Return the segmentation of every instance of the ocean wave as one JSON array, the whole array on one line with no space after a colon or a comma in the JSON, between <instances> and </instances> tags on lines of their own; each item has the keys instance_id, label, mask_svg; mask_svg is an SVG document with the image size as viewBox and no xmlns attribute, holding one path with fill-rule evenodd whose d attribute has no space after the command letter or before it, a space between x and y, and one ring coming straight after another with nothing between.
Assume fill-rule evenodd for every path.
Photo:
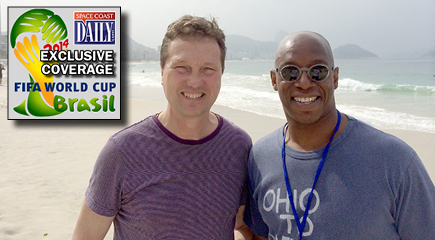
<instances>
[{"instance_id":1,"label":"ocean wave","mask_svg":"<svg viewBox=\"0 0 435 240\"><path fill-rule=\"evenodd\" d=\"M161 85L161 78L160 73L156 72L153 72L149 73L131 73L129 76L128 80L128 84L134 86L154 87L160 87Z\"/></svg>"},{"instance_id":2,"label":"ocean wave","mask_svg":"<svg viewBox=\"0 0 435 240\"><path fill-rule=\"evenodd\" d=\"M259 76L232 74L224 74L222 81L222 87L218 98L216 104L229 107L235 109L256 113L260 115L285 119L278 93L271 88L270 77L266 74ZM407 113L397 112L385 109L381 107L363 106L356 104L349 103L347 104L338 104L337 108L344 113L366 122L378 128L385 129L402 129L435 133L435 118L431 117L423 117ZM339 84L339 91L373 91L384 92L391 91L400 94L410 93L420 95L435 96L435 86L420 86L364 83L353 79L340 79ZM134 86L140 86L161 87L161 72L148 72L146 73L133 73L129 74L128 83Z\"/></svg>"},{"instance_id":3,"label":"ocean wave","mask_svg":"<svg viewBox=\"0 0 435 240\"><path fill-rule=\"evenodd\" d=\"M435 133L435 118L424 117L398 112L393 112L380 108L367 107L352 105L338 105L337 108L343 113L356 118L379 129L395 129L416 131L432 133ZM285 120L285 117L281 105L275 102L266 107L266 106L259 104L248 104L250 103L240 104L234 101L228 101L221 98L215 104L220 105L265 116L279 118Z\"/></svg>"},{"instance_id":4,"label":"ocean wave","mask_svg":"<svg viewBox=\"0 0 435 240\"><path fill-rule=\"evenodd\" d=\"M264 84L268 84L271 82L269 74L263 74L259 76L253 75L234 74L230 73L224 73L222 77L222 82L229 85L240 85L249 84L251 87L255 85L262 86L264 86Z\"/></svg>"},{"instance_id":5,"label":"ocean wave","mask_svg":"<svg viewBox=\"0 0 435 240\"><path fill-rule=\"evenodd\" d=\"M435 95L435 86L427 86L405 85L387 83L379 84L366 83L356 80L348 78L344 78L339 80L339 86L337 90L352 91L375 91L382 92L411 93L421 95Z\"/></svg>"},{"instance_id":6,"label":"ocean wave","mask_svg":"<svg viewBox=\"0 0 435 240\"><path fill-rule=\"evenodd\" d=\"M435 120L434 118L418 116L406 113L389 111L385 109L376 107L369 107L353 105L340 104L336 106L340 111L368 123L373 126L383 129L398 129L418 131L426 132L435 133Z\"/></svg>"},{"instance_id":7,"label":"ocean wave","mask_svg":"<svg viewBox=\"0 0 435 240\"><path fill-rule=\"evenodd\" d=\"M400 129L435 133L435 118L418 116L413 114L393 111L385 109L381 107L365 106L350 104L338 104L337 108L344 113L366 122L375 127L382 129ZM280 99L278 93L274 91L260 91L238 86L223 86L216 102L216 104L226 106L231 108L250 112L265 116L285 119Z\"/></svg>"}]
</instances>

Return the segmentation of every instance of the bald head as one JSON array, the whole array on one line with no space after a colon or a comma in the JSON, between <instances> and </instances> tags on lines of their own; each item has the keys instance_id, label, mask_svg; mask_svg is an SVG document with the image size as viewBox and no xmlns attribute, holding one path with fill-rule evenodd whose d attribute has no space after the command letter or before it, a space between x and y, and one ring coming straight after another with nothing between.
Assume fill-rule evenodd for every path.
<instances>
[{"instance_id":1,"label":"bald head","mask_svg":"<svg viewBox=\"0 0 435 240\"><path fill-rule=\"evenodd\" d=\"M283 39L278 46L276 53L275 63L275 67L279 67L289 59L294 58L298 56L303 56L309 54L317 55L319 57L324 59L313 59L313 61L317 61L324 60L331 68L334 64L334 61L332 51L328 41L321 35L317 33L313 32L305 31L290 34Z\"/></svg>"}]
</instances>

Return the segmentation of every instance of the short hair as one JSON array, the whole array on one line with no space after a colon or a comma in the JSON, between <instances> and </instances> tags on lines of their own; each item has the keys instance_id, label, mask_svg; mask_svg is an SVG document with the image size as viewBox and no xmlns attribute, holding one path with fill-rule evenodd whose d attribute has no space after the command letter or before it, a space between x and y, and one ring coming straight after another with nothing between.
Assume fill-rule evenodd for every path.
<instances>
[{"instance_id":1,"label":"short hair","mask_svg":"<svg viewBox=\"0 0 435 240\"><path fill-rule=\"evenodd\" d=\"M172 23L168 26L167 31L163 39L160 54L160 59L161 67L164 68L166 60L169 54L169 45L175 38L180 37L187 37L191 36L196 37L207 37L214 38L217 42L219 46L221 54L221 58L222 70L224 69L225 63L226 50L225 39L225 35L219 27L215 18L211 17L210 21L204 18L189 15L185 15L180 18Z\"/></svg>"}]
</instances>

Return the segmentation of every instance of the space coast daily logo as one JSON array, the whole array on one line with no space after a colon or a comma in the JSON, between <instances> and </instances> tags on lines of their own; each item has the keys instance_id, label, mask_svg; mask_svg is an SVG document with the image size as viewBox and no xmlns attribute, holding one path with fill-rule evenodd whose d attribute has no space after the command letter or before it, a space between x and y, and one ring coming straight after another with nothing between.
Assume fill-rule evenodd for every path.
<instances>
[{"instance_id":1,"label":"space coast daily logo","mask_svg":"<svg viewBox=\"0 0 435 240\"><path fill-rule=\"evenodd\" d=\"M75 44L115 44L115 12L74 12L75 28Z\"/></svg>"},{"instance_id":2,"label":"space coast daily logo","mask_svg":"<svg viewBox=\"0 0 435 240\"><path fill-rule=\"evenodd\" d=\"M120 119L120 70L118 66L120 59L119 29L120 7L85 8L69 7L52 7L32 9L25 9L17 7L8 7L9 22L14 23L10 28L10 47L8 57L9 68L8 99L8 119Z\"/></svg>"}]
</instances>

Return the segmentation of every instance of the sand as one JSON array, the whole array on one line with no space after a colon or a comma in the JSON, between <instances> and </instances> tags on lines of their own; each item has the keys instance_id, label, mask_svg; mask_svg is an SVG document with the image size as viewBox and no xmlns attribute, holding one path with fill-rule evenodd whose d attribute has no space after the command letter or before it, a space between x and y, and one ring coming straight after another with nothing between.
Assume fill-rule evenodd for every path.
<instances>
[{"instance_id":1,"label":"sand","mask_svg":"<svg viewBox=\"0 0 435 240\"><path fill-rule=\"evenodd\" d=\"M7 83L0 87L0 239L70 239L75 225L89 179L96 157L110 135L121 129L150 115L162 110L167 106L162 90L157 88L141 88L127 89L127 98L121 121L21 121L7 120ZM251 136L254 142L284 123L283 119L271 118L215 105L212 110L232 121L247 131ZM415 149L423 161L432 179L435 179L435 151L434 146L435 134L419 132L396 130L385 130L404 140ZM112 228L105 239L112 239ZM147 99L142 101L139 97Z\"/></svg>"}]
</instances>

